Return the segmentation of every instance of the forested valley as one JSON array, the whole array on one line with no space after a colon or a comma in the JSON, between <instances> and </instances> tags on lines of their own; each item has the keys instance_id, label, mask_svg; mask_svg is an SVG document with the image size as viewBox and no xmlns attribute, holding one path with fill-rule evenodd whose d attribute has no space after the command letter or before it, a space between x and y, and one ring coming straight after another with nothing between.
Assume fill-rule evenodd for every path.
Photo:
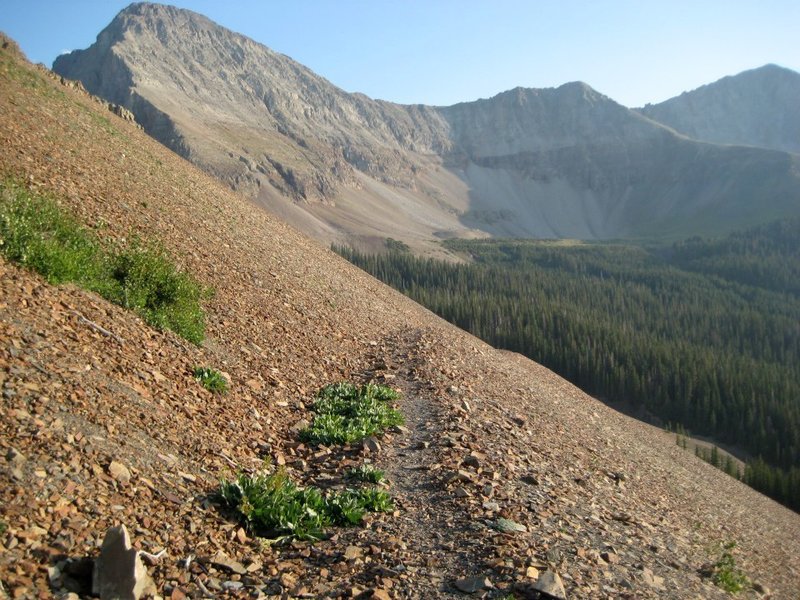
<instances>
[{"instance_id":1,"label":"forested valley","mask_svg":"<svg viewBox=\"0 0 800 600\"><path fill-rule=\"evenodd\" d=\"M444 247L468 260L463 265L416 257L392 240L386 253L367 255L346 247L334 247L342 256L457 325L497 347L519 352L541 363L598 398L645 411L662 423L678 424L687 431L738 448L747 459L742 481L800 512L800 219L767 225L716 240L696 238L670 245L518 240L447 240Z\"/></svg>"}]
</instances>

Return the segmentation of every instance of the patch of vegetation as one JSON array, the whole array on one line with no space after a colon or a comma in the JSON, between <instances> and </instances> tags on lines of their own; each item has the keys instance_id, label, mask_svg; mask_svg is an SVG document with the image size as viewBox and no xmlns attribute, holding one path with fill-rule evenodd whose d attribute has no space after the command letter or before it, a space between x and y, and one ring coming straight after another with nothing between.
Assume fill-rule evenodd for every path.
<instances>
[{"instance_id":1,"label":"patch of vegetation","mask_svg":"<svg viewBox=\"0 0 800 600\"><path fill-rule=\"evenodd\" d=\"M8 527L7 523L3 522L5 521L0 521L0 535L2 535L7 531Z\"/></svg>"},{"instance_id":2,"label":"patch of vegetation","mask_svg":"<svg viewBox=\"0 0 800 600\"><path fill-rule=\"evenodd\" d=\"M743 590L750 585L750 581L742 571L736 567L733 551L736 545L736 542L728 542L722 546L722 553L719 559L708 569L706 574L710 576L713 583L722 589L730 593L737 593Z\"/></svg>"},{"instance_id":3,"label":"patch of vegetation","mask_svg":"<svg viewBox=\"0 0 800 600\"><path fill-rule=\"evenodd\" d=\"M283 467L271 474L268 469L252 475L239 474L234 481L222 480L220 487L220 495L226 505L236 510L253 533L280 541L293 539L313 541L322 539L326 528L333 525L357 525L367 512L388 512L394 509L391 499L385 491L374 489L346 490L325 495L316 487L300 488L292 482Z\"/></svg>"},{"instance_id":4,"label":"patch of vegetation","mask_svg":"<svg viewBox=\"0 0 800 600\"><path fill-rule=\"evenodd\" d=\"M198 366L193 369L193 374L195 378L204 388L213 393L218 393L223 394L227 392L228 388L228 382L221 372L211 368Z\"/></svg>"},{"instance_id":5,"label":"patch of vegetation","mask_svg":"<svg viewBox=\"0 0 800 600\"><path fill-rule=\"evenodd\" d=\"M398 252L407 253L411 250L410 246L406 243L400 240L396 240L392 238L386 238L385 243L386 248L391 252Z\"/></svg>"},{"instance_id":6,"label":"patch of vegetation","mask_svg":"<svg viewBox=\"0 0 800 600\"><path fill-rule=\"evenodd\" d=\"M98 293L108 300L134 311L150 324L160 330L169 329L199 346L204 336L204 315L200 305L204 290L191 276L178 270L164 249L158 245L135 241L126 247L108 248L52 199L32 193L13 182L0 182L0 251L7 259L39 273L51 284L71 282Z\"/></svg>"},{"instance_id":7,"label":"patch of vegetation","mask_svg":"<svg viewBox=\"0 0 800 600\"><path fill-rule=\"evenodd\" d=\"M392 407L389 403L399 398L399 394L393 389L383 386L368 384L359 387L350 383L344 382L325 386L318 392L313 409L316 414L311 425L300 433L301 439L307 443L328 445L353 443L382 432L389 427L402 424L404 420L400 412Z\"/></svg>"},{"instance_id":8,"label":"patch of vegetation","mask_svg":"<svg viewBox=\"0 0 800 600\"><path fill-rule=\"evenodd\" d=\"M349 478L368 483L379 484L385 480L385 472L369 464L363 464L348 471L347 476Z\"/></svg>"}]
</instances>

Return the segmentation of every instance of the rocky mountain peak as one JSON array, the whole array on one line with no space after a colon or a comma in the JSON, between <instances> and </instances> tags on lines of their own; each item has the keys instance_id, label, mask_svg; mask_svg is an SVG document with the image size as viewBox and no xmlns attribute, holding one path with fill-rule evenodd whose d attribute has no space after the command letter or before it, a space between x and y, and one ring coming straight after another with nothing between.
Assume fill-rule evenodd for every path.
<instances>
[{"instance_id":1,"label":"rocky mountain peak","mask_svg":"<svg viewBox=\"0 0 800 600\"><path fill-rule=\"evenodd\" d=\"M642 114L665 124L690 137L716 143L748 145L800 153L800 73L772 64L723 78L656 105L648 105L641 109Z\"/></svg>"}]
</instances>

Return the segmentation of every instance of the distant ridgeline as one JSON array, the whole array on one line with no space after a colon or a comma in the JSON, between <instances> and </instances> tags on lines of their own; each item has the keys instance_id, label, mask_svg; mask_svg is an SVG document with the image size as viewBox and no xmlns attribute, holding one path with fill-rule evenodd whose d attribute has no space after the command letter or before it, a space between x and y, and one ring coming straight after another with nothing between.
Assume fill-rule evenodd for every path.
<instances>
[{"instance_id":1,"label":"distant ridgeline","mask_svg":"<svg viewBox=\"0 0 800 600\"><path fill-rule=\"evenodd\" d=\"M800 510L800 220L791 220L745 231L714 242L696 238L667 247L649 247L630 244L539 241L448 240L444 246L471 259L471 264L451 264L396 251L369 256L344 247L333 248L342 256L450 321L495 346L526 354L597 397L643 409L665 422L679 423L689 431L736 446L750 457L742 480L795 510Z\"/></svg>"}]
</instances>

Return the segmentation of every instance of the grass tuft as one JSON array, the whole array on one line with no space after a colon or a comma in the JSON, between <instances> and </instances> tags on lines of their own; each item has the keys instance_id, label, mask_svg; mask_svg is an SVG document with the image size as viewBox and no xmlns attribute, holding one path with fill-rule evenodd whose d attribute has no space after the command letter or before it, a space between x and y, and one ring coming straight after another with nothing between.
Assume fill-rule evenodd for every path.
<instances>
[{"instance_id":1,"label":"grass tuft","mask_svg":"<svg viewBox=\"0 0 800 600\"><path fill-rule=\"evenodd\" d=\"M191 276L178 270L164 249L157 245L135 242L124 248L107 248L88 230L80 225L75 218L51 199L35 194L12 182L0 182L0 251L8 260L40 273L51 285L71 282L98 293L108 300L134 311L152 326L160 330L169 329L199 346L204 336L204 314L199 304L204 290Z\"/></svg>"},{"instance_id":2,"label":"grass tuft","mask_svg":"<svg viewBox=\"0 0 800 600\"><path fill-rule=\"evenodd\" d=\"M211 368L198 366L193 369L193 374L195 378L204 388L213 393L218 393L223 394L227 392L228 388L228 382L221 372Z\"/></svg>"},{"instance_id":3,"label":"grass tuft","mask_svg":"<svg viewBox=\"0 0 800 600\"><path fill-rule=\"evenodd\" d=\"M326 528L333 525L357 525L367 512L388 512L394 509L391 498L385 491L374 489L346 490L325 495L316 487L300 488L292 482L283 467L271 474L267 470L251 475L239 474L234 481L222 480L220 487L220 495L226 505L236 510L247 525L255 534L278 540L292 539L314 541L322 539Z\"/></svg>"},{"instance_id":4,"label":"grass tuft","mask_svg":"<svg viewBox=\"0 0 800 600\"><path fill-rule=\"evenodd\" d=\"M327 385L318 392L314 406L315 417L311 426L301 432L301 439L307 443L328 445L353 443L381 432L392 426L402 424L404 420L400 412L391 407L389 403L399 398L399 394L391 388L368 384L359 387L347 382Z\"/></svg>"}]
</instances>

